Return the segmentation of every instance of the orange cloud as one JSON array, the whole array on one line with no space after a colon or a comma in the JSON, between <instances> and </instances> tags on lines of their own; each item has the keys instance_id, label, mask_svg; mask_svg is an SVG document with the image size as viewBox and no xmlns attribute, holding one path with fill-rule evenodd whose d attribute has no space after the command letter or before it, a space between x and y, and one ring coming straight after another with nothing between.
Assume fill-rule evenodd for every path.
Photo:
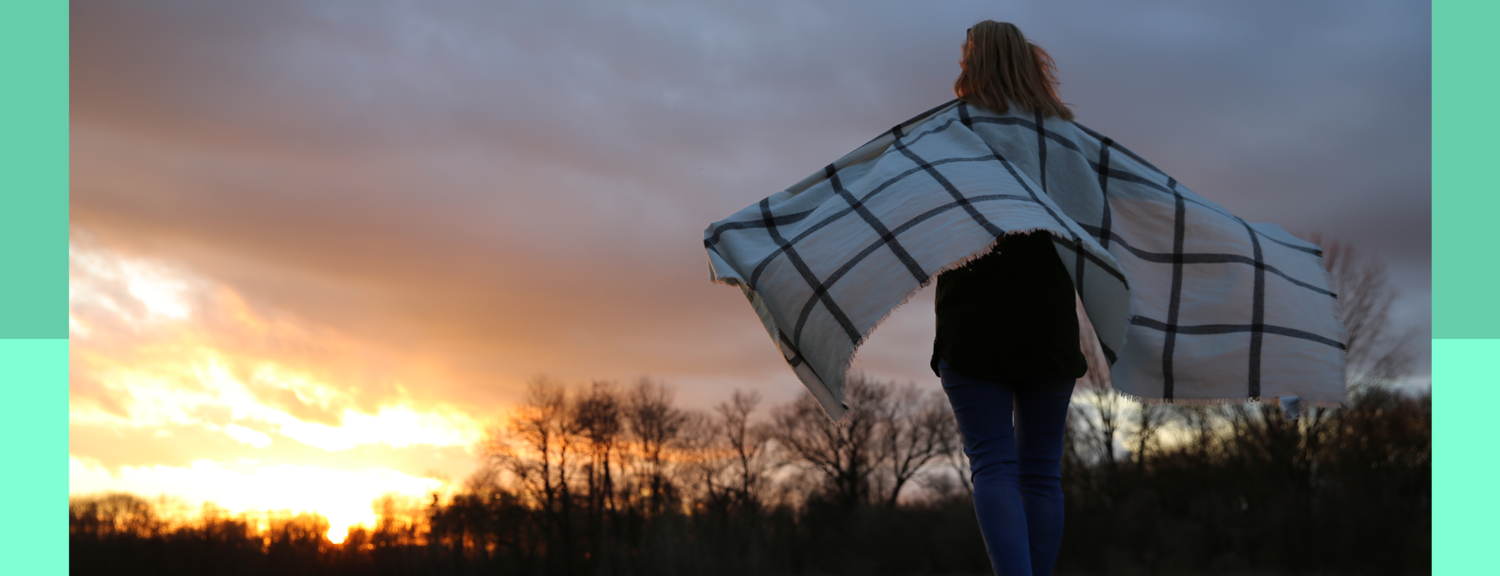
<instances>
[{"instance_id":1,"label":"orange cloud","mask_svg":"<svg viewBox=\"0 0 1500 576\"><path fill-rule=\"evenodd\" d=\"M418 495L439 485L425 476L462 477L475 465L471 449L494 406L460 406L407 392L411 383L446 377L422 361L408 365L390 352L328 329L255 307L229 288L173 267L112 252L79 238L70 250L71 280L70 490L75 493L122 490L209 500L236 510L282 508L317 511L329 516L338 530L369 517L369 501L389 491Z\"/></svg>"}]
</instances>

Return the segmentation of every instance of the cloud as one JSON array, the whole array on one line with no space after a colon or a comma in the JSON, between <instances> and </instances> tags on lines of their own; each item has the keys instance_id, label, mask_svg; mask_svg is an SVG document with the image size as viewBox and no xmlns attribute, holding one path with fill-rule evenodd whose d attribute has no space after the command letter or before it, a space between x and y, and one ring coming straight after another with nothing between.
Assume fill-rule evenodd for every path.
<instances>
[{"instance_id":1,"label":"cloud","mask_svg":"<svg viewBox=\"0 0 1500 576\"><path fill-rule=\"evenodd\" d=\"M73 335L71 346L70 445L75 454L95 458L115 469L122 465L184 464L194 459L248 457L282 460L311 452L339 452L367 446L433 451L451 446L464 453L477 439L484 420L499 413L501 405L462 405L412 389L415 383L447 377L441 371L293 317L255 309L230 289L161 264L122 256L79 241L71 248L71 316L90 329ZM152 313L163 306L171 313Z\"/></svg>"},{"instance_id":2,"label":"cloud","mask_svg":"<svg viewBox=\"0 0 1500 576\"><path fill-rule=\"evenodd\" d=\"M270 446L271 442L270 436L261 432L242 426L235 424L229 424L224 427L224 432L232 438L242 443L257 448L264 448Z\"/></svg>"}]
</instances>

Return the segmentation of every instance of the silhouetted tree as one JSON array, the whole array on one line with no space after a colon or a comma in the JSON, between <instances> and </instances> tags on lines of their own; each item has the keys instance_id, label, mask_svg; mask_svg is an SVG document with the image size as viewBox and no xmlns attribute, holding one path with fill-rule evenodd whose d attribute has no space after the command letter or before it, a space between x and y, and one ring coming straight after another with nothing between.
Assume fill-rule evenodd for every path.
<instances>
[{"instance_id":1,"label":"silhouetted tree","mask_svg":"<svg viewBox=\"0 0 1500 576\"><path fill-rule=\"evenodd\" d=\"M605 538L606 520L612 520L616 511L614 466L623 430L623 403L611 383L603 381L595 381L586 395L579 397L573 406L572 421L568 431L581 436L588 460L584 465L587 493L586 513L592 554L599 554L597 544Z\"/></svg>"},{"instance_id":2,"label":"silhouetted tree","mask_svg":"<svg viewBox=\"0 0 1500 576\"><path fill-rule=\"evenodd\" d=\"M675 487L671 485L666 455L687 420L686 413L672 405L672 392L664 385L642 378L627 394L624 407L624 420L633 442L633 462L636 468L635 487L644 498L648 514L658 514L677 497Z\"/></svg>"},{"instance_id":3,"label":"silhouetted tree","mask_svg":"<svg viewBox=\"0 0 1500 576\"><path fill-rule=\"evenodd\" d=\"M731 472L730 488L736 505L746 510L757 511L762 503L762 489L774 465L767 453L767 444L771 438L770 430L763 424L751 422L751 417L762 400L758 392L746 393L735 389L729 401L717 405L715 410L719 416L718 429L730 455L727 469Z\"/></svg>"},{"instance_id":4,"label":"silhouetted tree","mask_svg":"<svg viewBox=\"0 0 1500 576\"><path fill-rule=\"evenodd\" d=\"M1130 421L1132 425L1130 434L1133 440L1132 460L1138 468L1144 467L1147 462L1149 452L1156 449L1160 444L1160 432L1168 417L1169 406L1156 403L1142 403L1135 406L1135 415Z\"/></svg>"},{"instance_id":5,"label":"silhouetted tree","mask_svg":"<svg viewBox=\"0 0 1500 576\"><path fill-rule=\"evenodd\" d=\"M880 424L878 411L889 394L887 389L861 375L854 375L845 383L843 403L849 410L838 423L833 422L810 394L801 395L791 403L780 406L773 410L772 436L788 462L811 471L821 480L823 492L845 509L852 509L868 500L871 476L879 465L880 450L874 439Z\"/></svg>"},{"instance_id":6,"label":"silhouetted tree","mask_svg":"<svg viewBox=\"0 0 1500 576\"><path fill-rule=\"evenodd\" d=\"M1412 360L1409 344L1412 333L1393 334L1388 314L1398 294L1389 281L1385 262L1376 256L1364 253L1347 242L1323 238L1321 234L1310 234L1310 240L1322 246L1325 266L1329 273L1330 289L1337 295L1346 335L1347 359L1346 377L1351 391L1372 384L1390 384L1409 374Z\"/></svg>"},{"instance_id":7,"label":"silhouetted tree","mask_svg":"<svg viewBox=\"0 0 1500 576\"><path fill-rule=\"evenodd\" d=\"M570 465L578 440L565 387L544 377L538 377L529 381L526 399L513 413L509 429L490 427L480 450L487 457L493 459L519 482L522 494L541 510L545 547L541 554L554 563L554 568L569 561L573 544L571 514Z\"/></svg>"},{"instance_id":8,"label":"silhouetted tree","mask_svg":"<svg viewBox=\"0 0 1500 576\"><path fill-rule=\"evenodd\" d=\"M956 430L951 408L942 392L934 390L923 392L910 383L902 385L872 383L868 385L884 388L886 392L880 396L873 406L877 423L875 433L876 460L883 463L886 494L883 499L887 506L895 507L903 488L914 478L928 470L929 466L942 456Z\"/></svg>"}]
</instances>

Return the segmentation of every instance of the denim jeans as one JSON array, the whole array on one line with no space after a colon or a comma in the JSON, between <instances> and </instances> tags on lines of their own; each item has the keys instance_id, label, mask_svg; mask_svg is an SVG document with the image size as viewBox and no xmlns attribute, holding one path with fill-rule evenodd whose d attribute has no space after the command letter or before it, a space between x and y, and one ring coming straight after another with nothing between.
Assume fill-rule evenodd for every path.
<instances>
[{"instance_id":1,"label":"denim jeans","mask_svg":"<svg viewBox=\"0 0 1500 576\"><path fill-rule=\"evenodd\" d=\"M943 388L954 410L964 442L964 450L970 461L973 483L973 497L979 524L996 576L1043 576L1051 574L1061 541L1064 511L1060 472L1065 422L1075 378L1030 378L983 380L966 377L939 363Z\"/></svg>"}]
</instances>

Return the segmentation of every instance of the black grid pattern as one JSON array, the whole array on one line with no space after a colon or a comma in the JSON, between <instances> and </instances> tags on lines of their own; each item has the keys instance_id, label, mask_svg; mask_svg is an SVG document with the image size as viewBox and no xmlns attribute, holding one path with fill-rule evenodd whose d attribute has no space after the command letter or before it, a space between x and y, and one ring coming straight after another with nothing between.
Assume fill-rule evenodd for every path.
<instances>
[{"instance_id":1,"label":"black grid pattern","mask_svg":"<svg viewBox=\"0 0 1500 576\"><path fill-rule=\"evenodd\" d=\"M1162 333L1159 365L1160 397L1171 401L1180 391L1183 337L1247 333L1245 397L1260 398L1267 334L1343 351L1341 327L1311 329L1268 322L1268 272L1301 293L1289 294L1281 287L1276 298L1323 298L1331 318L1336 310L1324 277L1307 272L1321 269L1319 249L1263 231L1179 186L1178 182L1114 141L1074 122L973 110L963 102L952 102L896 127L832 165L774 205L770 198L707 229L704 242L717 279L764 297L773 313L761 316L793 369L805 368L836 397L841 396L842 374L835 374L882 316L899 302L859 302L870 286L888 283L913 291L956 262L982 254L986 245L1014 230L1044 228L1050 230L1096 327L1113 314L1120 316L1118 344L1127 332L1144 330ZM1193 290L1186 269L1199 264L1244 265L1253 270L1253 285L1248 287L1248 323L1195 323L1185 316L1184 300ZM1172 230L1144 230L1116 219L1113 202L1154 203L1172 213ZM1249 252L1194 250L1193 246L1224 244L1223 234L1234 228L1249 238ZM1134 274L1170 275L1170 289L1143 294L1126 280ZM968 239L963 247L934 246L933 221ZM860 238L859 249L827 253L825 245L846 238ZM1120 353L1100 335L1106 357L1115 365ZM811 190L817 205L786 200ZM1035 159L1035 170L1023 170L1011 158ZM1128 319L1120 309L1120 293L1133 301ZM825 335L832 328L848 341L831 345ZM990 175L982 186L973 185L976 169ZM1341 371L1342 352L1324 356ZM866 264L879 253L895 264ZM1170 253L1147 249L1170 241ZM882 270L883 277L862 277L872 269ZM1273 258L1262 239L1279 247ZM867 177L878 163L881 178ZM818 324L817 339L806 331ZM798 277L803 287L784 283ZM928 128L913 136L909 127ZM814 322L825 313L831 322ZM923 234L902 236L920 228Z\"/></svg>"}]
</instances>

